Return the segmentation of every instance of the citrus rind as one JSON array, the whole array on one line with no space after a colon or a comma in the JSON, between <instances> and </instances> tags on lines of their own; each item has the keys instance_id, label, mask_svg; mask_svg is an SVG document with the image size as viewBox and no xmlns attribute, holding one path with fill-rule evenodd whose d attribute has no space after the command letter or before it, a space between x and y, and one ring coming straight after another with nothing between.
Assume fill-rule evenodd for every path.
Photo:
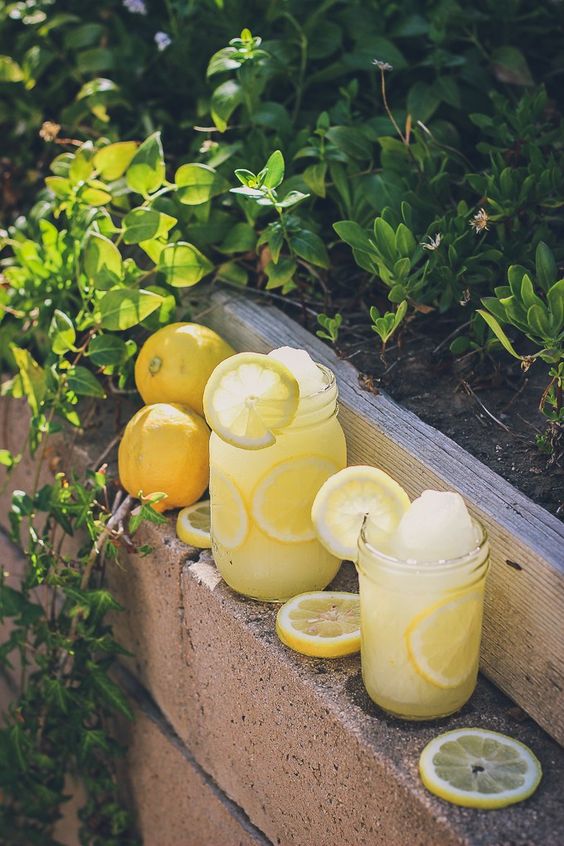
<instances>
[{"instance_id":1,"label":"citrus rind","mask_svg":"<svg viewBox=\"0 0 564 846\"><path fill-rule=\"evenodd\" d=\"M295 651L311 657L334 658L354 654L360 650L360 606L359 595L354 593L333 591L314 591L295 596L279 609L276 621L276 631L282 643Z\"/></svg>"}]
</instances>

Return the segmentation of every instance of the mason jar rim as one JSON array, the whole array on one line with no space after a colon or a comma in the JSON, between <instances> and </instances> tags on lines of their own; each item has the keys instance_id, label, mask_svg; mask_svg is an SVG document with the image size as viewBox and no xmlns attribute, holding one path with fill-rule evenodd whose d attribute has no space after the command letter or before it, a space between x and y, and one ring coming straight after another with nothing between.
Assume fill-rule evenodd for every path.
<instances>
[{"instance_id":1,"label":"mason jar rim","mask_svg":"<svg viewBox=\"0 0 564 846\"><path fill-rule=\"evenodd\" d=\"M325 384L319 389L310 393L300 396L300 400L308 399L318 397L331 390L336 384L336 377L333 371L328 367L315 361L314 364L320 369L327 379L327 383Z\"/></svg>"},{"instance_id":2,"label":"mason jar rim","mask_svg":"<svg viewBox=\"0 0 564 846\"><path fill-rule=\"evenodd\" d=\"M480 530L480 536L477 545L462 555L446 559L431 558L427 559L406 559L387 554L377 548L367 540L366 526L369 520L369 515L365 515L358 540L358 552L364 550L381 560L384 564L409 572L419 571L423 567L426 571L448 570L455 569L467 563L487 548L488 544L488 534L483 524L477 519L471 516L472 524ZM357 567L361 560L357 559Z\"/></svg>"}]
</instances>

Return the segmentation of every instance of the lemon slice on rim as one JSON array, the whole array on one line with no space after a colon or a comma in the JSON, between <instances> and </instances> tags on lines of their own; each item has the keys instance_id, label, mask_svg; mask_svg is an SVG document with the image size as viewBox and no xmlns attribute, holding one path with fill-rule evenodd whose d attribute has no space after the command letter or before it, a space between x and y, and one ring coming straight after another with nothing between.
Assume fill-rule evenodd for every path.
<instances>
[{"instance_id":1,"label":"lemon slice on rim","mask_svg":"<svg viewBox=\"0 0 564 846\"><path fill-rule=\"evenodd\" d=\"M278 612L276 622L276 631L281 641L292 649L308 656L330 658L354 654L360 650L360 603L358 594L346 592L326 591L315 591L297 595L284 604Z\"/></svg>"},{"instance_id":2,"label":"lemon slice on rim","mask_svg":"<svg viewBox=\"0 0 564 846\"><path fill-rule=\"evenodd\" d=\"M480 634L482 621L482 590L472 590L439 602L424 610L412 620L405 632L406 644L410 662L418 674L427 681L441 688L451 688L459 686L475 673L479 655Z\"/></svg>"},{"instance_id":3,"label":"lemon slice on rim","mask_svg":"<svg viewBox=\"0 0 564 846\"><path fill-rule=\"evenodd\" d=\"M176 530L177 535L180 540L187 544L197 548L211 548L210 525L210 501L207 499L181 509L177 517Z\"/></svg>"},{"instance_id":4,"label":"lemon slice on rim","mask_svg":"<svg viewBox=\"0 0 564 846\"><path fill-rule=\"evenodd\" d=\"M262 354L240 353L225 360L216 367L206 385L203 402L206 420L214 432L229 444L246 449L260 449L275 443L275 433L289 425L295 417L299 401L299 389L298 382L287 367L279 361Z\"/></svg>"},{"instance_id":5,"label":"lemon slice on rim","mask_svg":"<svg viewBox=\"0 0 564 846\"><path fill-rule=\"evenodd\" d=\"M528 747L515 739L494 731L476 728L452 730L436 737L425 747L420 757L419 770L424 785L432 793L452 803L468 807L487 809L501 808L526 799L534 793L542 777L542 769L539 761Z\"/></svg>"},{"instance_id":6,"label":"lemon slice on rim","mask_svg":"<svg viewBox=\"0 0 564 846\"><path fill-rule=\"evenodd\" d=\"M311 510L313 501L321 485L338 470L338 465L323 456L311 455L294 458L283 461L271 468L259 481L253 493L251 510L255 522L268 536L280 541L289 543L313 540L316 536L311 519Z\"/></svg>"},{"instance_id":7,"label":"lemon slice on rim","mask_svg":"<svg viewBox=\"0 0 564 846\"><path fill-rule=\"evenodd\" d=\"M212 504L211 517L211 533L212 539L228 549L235 549L242 545L246 538L249 530L249 519L244 500L235 482L228 476L215 469L211 472L210 483L210 495Z\"/></svg>"},{"instance_id":8,"label":"lemon slice on rim","mask_svg":"<svg viewBox=\"0 0 564 846\"><path fill-rule=\"evenodd\" d=\"M369 515L372 526L386 536L392 533L410 504L409 497L402 487L386 473L371 466L361 465L346 468L338 472L324 483L315 498L312 509L312 518L319 540L335 556L355 561L357 555L357 544L365 515Z\"/></svg>"}]
</instances>

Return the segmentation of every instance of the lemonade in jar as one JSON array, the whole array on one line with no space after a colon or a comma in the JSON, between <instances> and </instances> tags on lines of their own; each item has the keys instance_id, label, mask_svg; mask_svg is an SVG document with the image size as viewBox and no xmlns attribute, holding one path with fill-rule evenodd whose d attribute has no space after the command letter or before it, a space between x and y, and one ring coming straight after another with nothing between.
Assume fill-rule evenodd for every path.
<instances>
[{"instance_id":1,"label":"lemonade in jar","mask_svg":"<svg viewBox=\"0 0 564 846\"><path fill-rule=\"evenodd\" d=\"M343 431L337 419L337 387L334 374L327 368L313 362L306 352L285 347L266 355L244 353L230 358L216 368L207 386L204 401L206 417L213 431L210 442L210 487L212 548L216 564L225 581L237 592L262 601L284 601L299 593L324 588L335 577L342 560L327 551L317 539L311 520L311 506L317 492L325 480L346 465L346 446Z\"/></svg>"},{"instance_id":2,"label":"lemonade in jar","mask_svg":"<svg viewBox=\"0 0 564 846\"><path fill-rule=\"evenodd\" d=\"M360 535L358 565L361 605L361 657L363 681L372 700L388 712L406 719L429 719L445 716L461 708L474 691L478 670L484 594L489 552L485 531L468 513L459 494L426 491L407 510L392 538L383 539L379 530L373 531L368 517Z\"/></svg>"}]
</instances>

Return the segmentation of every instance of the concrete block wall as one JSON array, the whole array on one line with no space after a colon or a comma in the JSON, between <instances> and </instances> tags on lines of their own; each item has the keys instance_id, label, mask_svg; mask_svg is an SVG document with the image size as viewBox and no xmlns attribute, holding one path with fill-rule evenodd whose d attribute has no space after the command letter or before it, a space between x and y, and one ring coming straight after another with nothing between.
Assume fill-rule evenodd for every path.
<instances>
[{"instance_id":1,"label":"concrete block wall","mask_svg":"<svg viewBox=\"0 0 564 846\"><path fill-rule=\"evenodd\" d=\"M119 736L128 746L120 779L148 846L372 846L562 846L564 751L486 680L481 679L473 699L459 714L438 723L409 724L388 718L372 704L363 689L358 655L335 661L305 658L283 647L274 633L276 607L239 598L221 580L210 555L183 545L175 538L173 514L165 526L143 525L135 541L152 549L149 555L130 553L108 571L109 584L125 611L114 616L115 635L132 653L115 672L135 704L136 721L118 726ZM454 807L428 794L416 773L419 754L426 742L442 730L471 725L507 732L531 746L543 764L545 778L535 797L521 805L493 813ZM82 465L98 456L101 447L90 431L74 456ZM5 525L8 487L24 487L32 470L25 460L5 490L0 522ZM346 566L336 579L336 587L355 590L357 576ZM17 570L7 559L13 552L0 535L0 555L6 569ZM76 846L76 831L70 826L59 842ZM59 444L46 471L46 480L58 467ZM9 700L11 686L0 687Z\"/></svg>"}]
</instances>

